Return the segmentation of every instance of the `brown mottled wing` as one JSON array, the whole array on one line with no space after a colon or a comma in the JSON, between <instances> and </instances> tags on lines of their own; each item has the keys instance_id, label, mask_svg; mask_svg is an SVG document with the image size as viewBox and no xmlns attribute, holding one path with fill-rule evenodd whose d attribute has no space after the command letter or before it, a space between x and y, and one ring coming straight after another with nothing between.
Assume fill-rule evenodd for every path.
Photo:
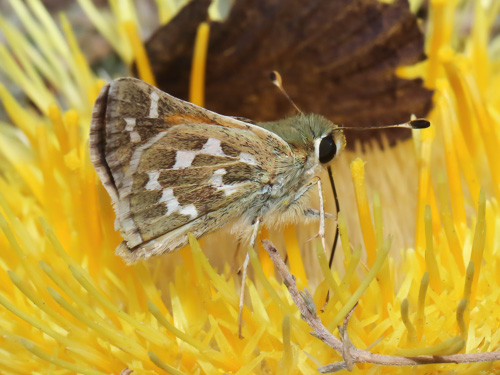
<instances>
[{"instance_id":1,"label":"brown mottled wing","mask_svg":"<svg viewBox=\"0 0 500 375\"><path fill-rule=\"evenodd\" d=\"M187 244L187 233L191 232L197 237L218 228L239 217L254 201L263 187L273 178L278 155L283 158L292 157L290 148L280 137L262 128L226 116L222 116L173 97L139 80L132 78L124 78L112 82L104 87L95 104L90 136L90 156L99 176L112 199L117 217L115 227L120 230L125 241L118 247L117 251L128 263L177 249Z\"/></svg>"}]
</instances>

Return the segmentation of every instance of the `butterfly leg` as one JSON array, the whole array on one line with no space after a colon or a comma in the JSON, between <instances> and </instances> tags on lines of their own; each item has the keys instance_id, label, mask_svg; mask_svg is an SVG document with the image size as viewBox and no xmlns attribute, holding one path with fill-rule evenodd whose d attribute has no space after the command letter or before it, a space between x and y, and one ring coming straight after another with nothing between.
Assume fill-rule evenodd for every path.
<instances>
[{"instance_id":1,"label":"butterfly leg","mask_svg":"<svg viewBox=\"0 0 500 375\"><path fill-rule=\"evenodd\" d=\"M320 222L320 226L319 231L317 235L312 238L319 236L321 239L322 245L326 253L325 225L325 217L324 202L323 198L321 180L318 176L309 181L306 185L297 192L295 196L295 200L299 200L306 192L316 184L317 184L320 204L320 208L319 212L310 208L305 211L306 216L319 218ZM330 214L328 214L328 218L332 218Z\"/></svg>"},{"instance_id":2,"label":"butterfly leg","mask_svg":"<svg viewBox=\"0 0 500 375\"><path fill-rule=\"evenodd\" d=\"M247 271L249 263L249 253L247 252L242 268L242 279L241 286L239 303L238 324L238 334L240 339L244 338L242 337L242 313L244 301L245 291L245 283L247 275ZM250 247L254 248L259 227L261 222L261 218L259 216L255 221L253 225L253 229L250 242Z\"/></svg>"},{"instance_id":3,"label":"butterfly leg","mask_svg":"<svg viewBox=\"0 0 500 375\"><path fill-rule=\"evenodd\" d=\"M314 177L314 178L309 181L309 182L296 192L294 197L293 198L292 202L297 202L321 179L318 177Z\"/></svg>"},{"instance_id":4,"label":"butterfly leg","mask_svg":"<svg viewBox=\"0 0 500 375\"><path fill-rule=\"evenodd\" d=\"M322 245L325 252L326 254L326 249L325 228L325 219L324 202L323 198L321 181L320 178L317 182L320 206L319 214L320 212L320 226L318 234L321 239Z\"/></svg>"},{"instance_id":5,"label":"butterfly leg","mask_svg":"<svg viewBox=\"0 0 500 375\"><path fill-rule=\"evenodd\" d=\"M304 214L305 218L312 219L320 219L320 211L312 208L306 208L308 209L304 210ZM332 219L336 220L338 218L334 215L330 213L326 212L323 214L325 215L325 219Z\"/></svg>"}]
</instances>

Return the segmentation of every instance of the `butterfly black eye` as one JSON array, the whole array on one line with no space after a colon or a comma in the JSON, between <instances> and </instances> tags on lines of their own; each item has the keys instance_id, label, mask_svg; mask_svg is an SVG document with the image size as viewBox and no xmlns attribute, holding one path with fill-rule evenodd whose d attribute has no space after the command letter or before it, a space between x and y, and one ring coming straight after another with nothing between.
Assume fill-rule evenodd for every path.
<instances>
[{"instance_id":1,"label":"butterfly black eye","mask_svg":"<svg viewBox=\"0 0 500 375\"><path fill-rule=\"evenodd\" d=\"M335 155L336 154L337 148L334 140L332 135L331 134L327 136L323 138L322 137L319 147L319 161L322 163L327 163L331 161Z\"/></svg>"}]
</instances>

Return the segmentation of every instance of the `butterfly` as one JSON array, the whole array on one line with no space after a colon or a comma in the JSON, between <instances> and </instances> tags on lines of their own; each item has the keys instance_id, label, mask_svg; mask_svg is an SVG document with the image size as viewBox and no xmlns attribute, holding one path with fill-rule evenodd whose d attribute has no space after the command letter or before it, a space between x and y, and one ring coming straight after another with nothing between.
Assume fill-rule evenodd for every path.
<instances>
[{"instance_id":1,"label":"butterfly","mask_svg":"<svg viewBox=\"0 0 500 375\"><path fill-rule=\"evenodd\" d=\"M117 248L117 253L128 263L176 250L188 244L188 232L198 238L214 230L230 225L242 238L250 238L257 224L272 228L310 218L320 218L320 212L309 207L309 194L318 182L320 173L345 146L345 139L341 128L322 116L315 114L299 114L274 122L254 123L249 120L221 115L171 96L140 80L133 78L122 78L105 85L95 103L90 133L90 157L99 177L110 196L116 213L115 229L119 230L124 240Z\"/></svg>"}]
</instances>

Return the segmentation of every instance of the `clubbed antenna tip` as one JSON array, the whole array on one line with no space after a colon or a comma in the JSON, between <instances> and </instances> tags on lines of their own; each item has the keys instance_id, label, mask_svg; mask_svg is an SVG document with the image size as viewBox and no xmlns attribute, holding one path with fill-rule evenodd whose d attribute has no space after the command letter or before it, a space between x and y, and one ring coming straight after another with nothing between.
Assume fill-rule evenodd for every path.
<instances>
[{"instance_id":1,"label":"clubbed antenna tip","mask_svg":"<svg viewBox=\"0 0 500 375\"><path fill-rule=\"evenodd\" d=\"M411 120L409 123L410 126L411 124L412 129L424 129L430 127L430 122L424 119L414 119L416 120Z\"/></svg>"}]
</instances>

